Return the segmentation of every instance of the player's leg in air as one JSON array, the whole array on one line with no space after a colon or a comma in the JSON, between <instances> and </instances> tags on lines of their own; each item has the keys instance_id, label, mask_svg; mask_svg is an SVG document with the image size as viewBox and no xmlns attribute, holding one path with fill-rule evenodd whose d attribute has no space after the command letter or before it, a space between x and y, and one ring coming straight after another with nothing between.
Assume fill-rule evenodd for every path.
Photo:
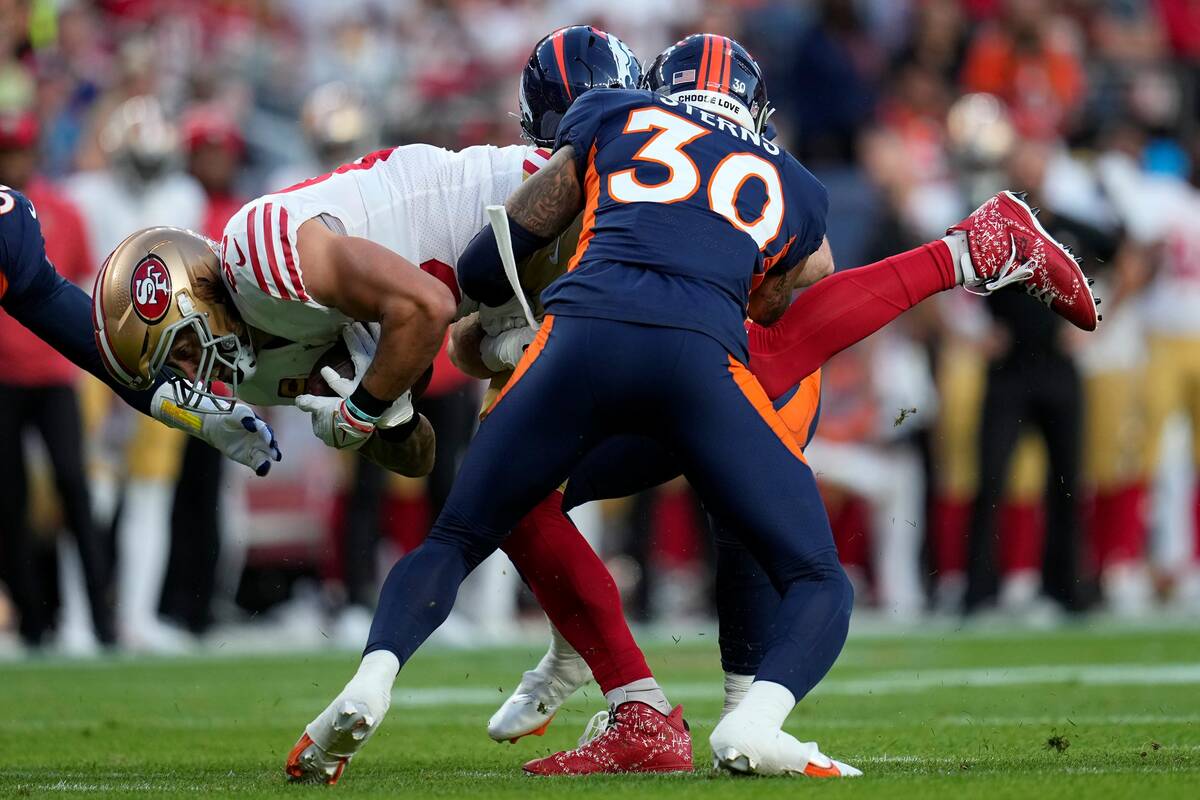
<instances>
[{"instance_id":1,"label":"player's leg in air","mask_svg":"<svg viewBox=\"0 0 1200 800\"><path fill-rule=\"evenodd\" d=\"M997 276L989 257L975 270L970 259L967 230L975 224L970 218L955 226L947 237L863 267L840 271L803 291L778 322L770 326L748 324L752 371L775 403L836 353L866 338L924 299L972 281L974 291ZM634 669L621 668L623 657L585 638L588 656L585 660L554 626L556 602L543 602L552 623L552 642L537 666L526 672L514 692L488 722L489 735L498 741L514 741L530 733L542 734L565 699L593 677L586 664L602 663L602 673L623 684L638 680L645 668L644 658L632 661ZM736 705L754 673L750 666L761 656L762 644L752 633L765 629L765 616L778 600L756 599L766 577L757 567L746 563L746 552L727 526L714 526L717 546L717 600L726 678L725 713ZM625 497L679 476L679 464L649 437L623 436L608 440L593 450L572 474L564 492L563 511L592 500ZM613 629L627 627L615 601L588 604L595 615L583 625L577 612L570 617L575 637L602 630L610 641L618 636ZM568 536L579 536L569 521L558 521L552 507L537 516L545 529L539 534L557 550L566 548ZM523 571L526 581L535 587L540 577L536 571ZM576 553L579 573L586 571L581 553ZM595 576L587 585L604 585ZM525 534L514 531L514 540Z\"/></svg>"}]
</instances>

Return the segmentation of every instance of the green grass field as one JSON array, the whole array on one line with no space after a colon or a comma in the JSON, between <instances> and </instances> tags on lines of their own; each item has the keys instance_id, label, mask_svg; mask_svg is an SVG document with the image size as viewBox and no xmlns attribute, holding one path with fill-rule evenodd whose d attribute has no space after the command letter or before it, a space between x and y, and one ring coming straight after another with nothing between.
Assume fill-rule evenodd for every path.
<instances>
[{"instance_id":1,"label":"green grass field","mask_svg":"<svg viewBox=\"0 0 1200 800\"><path fill-rule=\"evenodd\" d=\"M825 796L1085 798L1134 796L1200 797L1200 631L1071 631L1050 633L972 634L950 632L852 638L834 672L789 720L789 729L867 774L853 781L739 778L709 772L707 738L720 707L720 672L710 635L652 647L651 662L672 700L684 703L694 735L697 772L691 776L531 779L519 772L523 760L572 745L589 716L601 706L594 686L568 704L543 739L527 738L515 746L494 744L484 734L487 717L539 655L538 648L420 653L402 674L388 722L334 788L289 786L282 780L282 761L305 723L329 701L351 673L356 658L347 653L284 657L225 657L74 663L49 660L0 665L0 797L89 795L155 797L200 794L301 797L327 791L352 796L424 797L637 796L672 798L794 797L799 792L823 792Z\"/></svg>"}]
</instances>

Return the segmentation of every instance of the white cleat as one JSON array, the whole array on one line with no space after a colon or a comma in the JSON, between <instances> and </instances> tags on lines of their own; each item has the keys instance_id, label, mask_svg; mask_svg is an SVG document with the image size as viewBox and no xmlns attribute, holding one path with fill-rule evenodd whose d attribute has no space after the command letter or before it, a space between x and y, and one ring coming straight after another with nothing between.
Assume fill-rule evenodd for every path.
<instances>
[{"instance_id":1,"label":"white cleat","mask_svg":"<svg viewBox=\"0 0 1200 800\"><path fill-rule=\"evenodd\" d=\"M847 764L831 759L820 752L815 742L801 742L791 735L781 730L772 730L753 724L753 720L739 721L736 714L731 714L717 725L710 737L714 768L727 770L736 774L779 775L795 774L816 778L856 777L862 775L861 771Z\"/></svg>"},{"instance_id":2,"label":"white cleat","mask_svg":"<svg viewBox=\"0 0 1200 800\"><path fill-rule=\"evenodd\" d=\"M306 727L305 731L289 754L285 767L288 779L293 782L335 784L351 759L378 729L390 703L376 704L377 711L373 712L368 702L352 699L346 690Z\"/></svg>"},{"instance_id":3,"label":"white cleat","mask_svg":"<svg viewBox=\"0 0 1200 800\"><path fill-rule=\"evenodd\" d=\"M565 654L556 651L553 646L534 670L527 671L515 691L492 716L488 724L488 735L496 741L513 743L527 735L543 735L560 707L573 693L592 678L590 670L580 656L572 650Z\"/></svg>"},{"instance_id":4,"label":"white cleat","mask_svg":"<svg viewBox=\"0 0 1200 800\"><path fill-rule=\"evenodd\" d=\"M347 700L338 700L308 726L289 755L285 769L290 782L336 784L349 761L378 727L379 719L370 713L365 704Z\"/></svg>"}]
</instances>

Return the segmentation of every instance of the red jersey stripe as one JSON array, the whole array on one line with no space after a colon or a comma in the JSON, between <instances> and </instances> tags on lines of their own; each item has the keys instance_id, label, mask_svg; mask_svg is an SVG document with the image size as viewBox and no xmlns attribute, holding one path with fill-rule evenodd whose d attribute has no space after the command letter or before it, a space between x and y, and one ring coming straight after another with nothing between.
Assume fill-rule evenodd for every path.
<instances>
[{"instance_id":1,"label":"red jersey stripe","mask_svg":"<svg viewBox=\"0 0 1200 800\"><path fill-rule=\"evenodd\" d=\"M281 240L285 263L292 287L300 299L307 302L310 298L305 291L295 259L288 232L288 214L286 208L282 206L279 209L279 236Z\"/></svg>"},{"instance_id":2,"label":"red jersey stripe","mask_svg":"<svg viewBox=\"0 0 1200 800\"><path fill-rule=\"evenodd\" d=\"M256 231L255 224L257 207L252 205L247 216L247 232L249 253L248 257L260 289L267 294L272 294L267 284L259 261L256 240Z\"/></svg>"},{"instance_id":3,"label":"red jersey stripe","mask_svg":"<svg viewBox=\"0 0 1200 800\"><path fill-rule=\"evenodd\" d=\"M271 214L273 207L273 203L269 202L265 204L262 223L263 227L264 243L269 267L274 283L277 288L277 296L283 299L297 299L296 295L284 281L279 269L275 245L275 239L271 225Z\"/></svg>"}]
</instances>

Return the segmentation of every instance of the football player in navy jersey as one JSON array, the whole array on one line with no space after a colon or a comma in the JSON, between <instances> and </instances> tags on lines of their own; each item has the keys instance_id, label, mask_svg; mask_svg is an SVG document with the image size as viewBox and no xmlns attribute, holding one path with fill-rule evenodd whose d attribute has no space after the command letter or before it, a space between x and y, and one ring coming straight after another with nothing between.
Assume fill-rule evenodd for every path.
<instances>
[{"instance_id":1,"label":"football player in navy jersey","mask_svg":"<svg viewBox=\"0 0 1200 800\"><path fill-rule=\"evenodd\" d=\"M46 256L43 237L34 207L22 193L0 185L0 304L6 312L81 368L105 382L127 403L141 412L203 440L233 460L265 476L272 462L282 457L270 426L243 403L237 403L229 415L182 413L175 403L175 392L171 382L162 379L140 391L127 388L113 379L105 368L93 333L91 300L85 292L59 275Z\"/></svg>"},{"instance_id":2,"label":"football player in navy jersey","mask_svg":"<svg viewBox=\"0 0 1200 800\"><path fill-rule=\"evenodd\" d=\"M716 764L735 771L841 776L860 774L780 729L791 708L825 675L844 643L852 601L810 469L758 382L746 367L745 317L770 323L787 309L793 286L824 240L825 190L799 163L761 136L768 113L761 72L742 47L725 37L698 34L675 45L653 62L646 91L594 89L575 101L557 129L556 155L506 203L517 261L540 249L583 211L583 233L569 272L543 293L546 320L475 439L450 497L424 544L395 565L384 586L363 665L341 696L314 722L349 758L377 728L382 714L368 713L367 694L389 692L397 669L445 618L461 580L504 539L515 522L565 478L588 451L611 436L632 432L655 440L673 454L714 515L732 522L783 597L755 680L740 705L721 722L711 738ZM1050 306L1085 328L1095 327L1095 305L1075 261L1037 228L1031 212L1019 199L1004 192L954 229L947 244L959 282L994 289L1026 280ZM681 708L666 713L632 699L615 703L611 725L635 730L655 747L644 750L637 771L691 769ZM459 260L460 273L501 275L494 236L485 228ZM1009 239L1007 223L1018 216L1028 229Z\"/></svg>"}]
</instances>

